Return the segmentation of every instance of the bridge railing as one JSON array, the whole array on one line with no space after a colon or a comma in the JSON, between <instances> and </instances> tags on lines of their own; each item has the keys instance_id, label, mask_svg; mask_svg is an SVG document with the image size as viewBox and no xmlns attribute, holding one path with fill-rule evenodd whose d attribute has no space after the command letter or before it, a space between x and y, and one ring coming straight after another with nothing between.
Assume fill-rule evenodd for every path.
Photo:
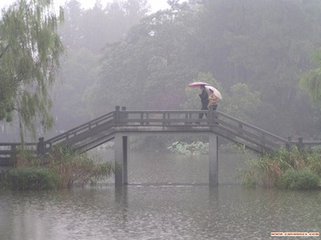
<instances>
[{"instance_id":1,"label":"bridge railing","mask_svg":"<svg viewBox=\"0 0 321 240\"><path fill-rule=\"evenodd\" d=\"M107 114L101 116L84 124L78 126L69 130L68 131L49 139L45 141L45 147L46 149L50 149L53 145L56 145L63 142L68 142L69 140L74 138L89 131L105 124L114 124L115 120L115 113L114 111Z\"/></svg>"},{"instance_id":2,"label":"bridge railing","mask_svg":"<svg viewBox=\"0 0 321 240\"><path fill-rule=\"evenodd\" d=\"M11 161L14 160L15 160L18 153L22 148L20 143L0 143L0 156L1 166L9 166L15 164ZM30 151L36 153L37 149L37 144L35 143L25 143L24 146L24 150Z\"/></svg>"},{"instance_id":3,"label":"bridge railing","mask_svg":"<svg viewBox=\"0 0 321 240\"><path fill-rule=\"evenodd\" d=\"M179 131L189 130L196 131L211 131L219 135L236 142L257 145L253 149L261 152L265 149L277 150L281 147L285 147L289 148L294 145L298 146L300 149L309 148L321 145L321 141L309 141L301 139L297 141L283 138L241 120L218 111L194 110L189 110L177 111L173 110L167 111L129 111L124 107L116 107L114 111L71 129L68 131L47 140L40 138L38 143L25 144L39 154L44 154L50 150L55 145L63 143L67 143L79 148L86 148L86 145L93 147L106 141L106 134L109 141L114 133L114 127L157 127L162 131L166 131L170 130ZM0 159L8 159L14 155L20 144L14 143L2 143L0 146ZM200 114L205 115L200 119Z\"/></svg>"},{"instance_id":4,"label":"bridge railing","mask_svg":"<svg viewBox=\"0 0 321 240\"><path fill-rule=\"evenodd\" d=\"M186 111L122 111L118 112L117 123L118 126L145 126L166 127L192 126L190 125L199 126L206 126L230 139L236 137L244 139L244 140L258 145L263 148L267 148L274 150L282 147L286 147L288 140L284 138L280 137L262 129L238 119L222 113L218 111L184 110ZM200 113L205 116L201 119L199 117ZM215 126L219 126L216 129Z\"/></svg>"},{"instance_id":5,"label":"bridge railing","mask_svg":"<svg viewBox=\"0 0 321 240\"><path fill-rule=\"evenodd\" d=\"M264 148L269 148L273 150L279 149L281 147L286 147L288 143L287 139L271 133L263 129L257 127L251 124L245 122L241 120L228 115L218 111L214 113L215 120L220 126L220 127L225 129L230 132L231 136L238 137L251 142L255 143Z\"/></svg>"},{"instance_id":6,"label":"bridge railing","mask_svg":"<svg viewBox=\"0 0 321 240\"><path fill-rule=\"evenodd\" d=\"M208 124L208 119L205 117L199 120L199 114L206 114L207 116L208 111L191 111L185 110L187 111L120 111L117 120L117 126L154 126L158 127L173 126L184 126L192 124Z\"/></svg>"},{"instance_id":7,"label":"bridge railing","mask_svg":"<svg viewBox=\"0 0 321 240\"><path fill-rule=\"evenodd\" d=\"M298 137L297 140L293 140L293 138L292 137L288 137L288 148L292 148L293 146L297 147L300 150L310 150L314 148L320 148L321 146L321 140L311 140L303 139L302 137Z\"/></svg>"}]
</instances>

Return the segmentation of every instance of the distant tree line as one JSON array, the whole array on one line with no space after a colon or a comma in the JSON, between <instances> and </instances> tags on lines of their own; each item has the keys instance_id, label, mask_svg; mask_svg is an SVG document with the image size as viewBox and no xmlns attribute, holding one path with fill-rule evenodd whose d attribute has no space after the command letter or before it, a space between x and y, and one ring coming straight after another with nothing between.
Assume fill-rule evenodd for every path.
<instances>
[{"instance_id":1,"label":"distant tree line","mask_svg":"<svg viewBox=\"0 0 321 240\"><path fill-rule=\"evenodd\" d=\"M130 109L196 109L200 108L197 90L187 88L187 84L195 80L207 81L221 90L223 97L219 110L254 124L279 135L286 136L320 137L321 115L319 102L321 89L320 58L315 53L320 49L321 31L321 2L317 0L302 1L298 0L214 0L192 0L182 3L176 0L167 1L171 8L150 14L148 0L115 1L103 7L98 1L93 9L82 9L78 1L71 0L64 7L64 25L57 29L66 54L60 58L61 67L51 95L53 99L53 108L52 115L56 123L54 130L65 130L101 114L113 110L115 105L126 106ZM9 118L5 108L1 105L2 119ZM0 103L10 107L3 99L0 94ZM1 55L0 71L4 69ZM7 46L2 44L0 54ZM2 77L0 84L5 84Z\"/></svg>"},{"instance_id":2,"label":"distant tree line","mask_svg":"<svg viewBox=\"0 0 321 240\"><path fill-rule=\"evenodd\" d=\"M91 9L82 9L79 1L71 0L64 6L65 18L64 24L59 30L65 49L66 54L61 60L61 66L57 83L54 87L52 94L54 100L53 111L56 121L55 129L66 130L100 114L104 114L111 109L109 105L104 102L100 102L101 111L96 111L96 107L91 106L89 99L96 94L92 89L97 83L100 73L102 54L107 44L113 44L124 38L129 29L141 20L145 16L149 8L146 0L128 1L114 1L104 6L97 1L96 5ZM107 94L112 91L111 86L108 86L108 90L97 93L98 94Z\"/></svg>"},{"instance_id":3,"label":"distant tree line","mask_svg":"<svg viewBox=\"0 0 321 240\"><path fill-rule=\"evenodd\" d=\"M140 23L132 28L125 38L116 43L107 45L100 68L101 72L92 92L92 101L94 106L102 106L120 104L125 105L132 109L173 109L198 107L199 103L197 97L190 101L197 94L186 88L188 83L201 78L219 87L223 94L223 100L219 110L253 123L265 129L283 136L319 136L320 122L320 108L313 104L307 93L300 88L300 80L314 65L312 55L320 47L321 31L319 21L321 14L321 1L280 0L230 1L217 0L215 1L192 1L180 4L176 1L170 1L171 9L155 13L142 19Z\"/></svg>"}]
</instances>

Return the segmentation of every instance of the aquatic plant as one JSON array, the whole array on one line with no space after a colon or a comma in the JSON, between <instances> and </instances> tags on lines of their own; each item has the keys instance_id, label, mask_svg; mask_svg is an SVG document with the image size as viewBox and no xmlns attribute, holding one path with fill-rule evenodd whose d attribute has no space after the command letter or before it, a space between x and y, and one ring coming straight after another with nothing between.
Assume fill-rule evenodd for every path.
<instances>
[{"instance_id":1,"label":"aquatic plant","mask_svg":"<svg viewBox=\"0 0 321 240\"><path fill-rule=\"evenodd\" d=\"M275 187L291 189L309 189L318 187L320 185L321 173L321 159L320 152L312 151L314 152L304 152L300 151L296 148L293 148L290 152L284 149L272 154L266 154L258 159L252 159L247 162L248 167L243 172L242 177L243 183L247 186L252 186Z\"/></svg>"},{"instance_id":2,"label":"aquatic plant","mask_svg":"<svg viewBox=\"0 0 321 240\"><path fill-rule=\"evenodd\" d=\"M113 169L110 163L99 163L85 154L79 154L65 147L59 147L51 151L47 159L47 165L50 170L59 176L59 188L69 188L76 184L84 186L89 183L93 184L98 181L111 175Z\"/></svg>"},{"instance_id":3,"label":"aquatic plant","mask_svg":"<svg viewBox=\"0 0 321 240\"><path fill-rule=\"evenodd\" d=\"M100 163L89 157L85 154L80 154L65 147L58 147L53 149L47 156L41 157L34 156L32 153L24 151L18 153L14 168L13 168L2 174L0 180L2 186L12 189L19 190L37 190L63 188L70 188L75 185L79 185L83 186L89 183L93 184L102 179L111 175L113 171L112 165L109 163Z\"/></svg>"},{"instance_id":4,"label":"aquatic plant","mask_svg":"<svg viewBox=\"0 0 321 240\"><path fill-rule=\"evenodd\" d=\"M313 173L312 171L308 169L304 169L301 171L290 169L284 173L281 177L278 184L278 187L288 189L296 189L301 190L314 189L318 188L320 180L320 179L317 174Z\"/></svg>"},{"instance_id":5,"label":"aquatic plant","mask_svg":"<svg viewBox=\"0 0 321 240\"><path fill-rule=\"evenodd\" d=\"M58 175L46 168L14 168L5 173L3 177L3 182L5 187L14 190L40 190L57 189L59 185L59 179Z\"/></svg>"},{"instance_id":6,"label":"aquatic plant","mask_svg":"<svg viewBox=\"0 0 321 240\"><path fill-rule=\"evenodd\" d=\"M198 141L194 141L190 143L189 143L182 141L174 141L167 149L174 153L191 156L191 155L195 155L208 154L209 148L209 144L208 142ZM249 151L246 150L244 145L232 143L224 143L219 146L221 152L223 152L249 154Z\"/></svg>"},{"instance_id":7,"label":"aquatic plant","mask_svg":"<svg viewBox=\"0 0 321 240\"><path fill-rule=\"evenodd\" d=\"M195 141L191 143L181 142L182 141L177 141L173 143L167 149L174 153L191 156L194 155L206 154L208 153L209 145L208 143L204 143L200 141Z\"/></svg>"}]
</instances>

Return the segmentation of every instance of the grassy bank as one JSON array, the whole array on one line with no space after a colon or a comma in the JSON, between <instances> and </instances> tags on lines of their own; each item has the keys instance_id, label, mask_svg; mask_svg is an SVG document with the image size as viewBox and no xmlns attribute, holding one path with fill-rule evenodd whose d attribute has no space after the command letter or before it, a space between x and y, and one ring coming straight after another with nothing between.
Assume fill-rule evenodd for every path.
<instances>
[{"instance_id":1,"label":"grassy bank","mask_svg":"<svg viewBox=\"0 0 321 240\"><path fill-rule=\"evenodd\" d=\"M247 186L253 187L257 186L270 187L268 188L274 187L284 189L316 189L320 188L321 180L321 151L305 152L301 152L296 149L290 151L284 150L271 154L265 155L258 159L248 161L246 169L242 175L243 183Z\"/></svg>"},{"instance_id":2,"label":"grassy bank","mask_svg":"<svg viewBox=\"0 0 321 240\"><path fill-rule=\"evenodd\" d=\"M1 174L0 179L1 186L6 189L21 190L43 190L56 189L71 188L72 186L79 185L83 186L87 184L92 184L111 175L113 170L111 165L107 163L98 163L93 159L84 154L78 154L66 148L56 148L44 159L37 158L27 152L19 152L14 168L11 169Z\"/></svg>"}]
</instances>

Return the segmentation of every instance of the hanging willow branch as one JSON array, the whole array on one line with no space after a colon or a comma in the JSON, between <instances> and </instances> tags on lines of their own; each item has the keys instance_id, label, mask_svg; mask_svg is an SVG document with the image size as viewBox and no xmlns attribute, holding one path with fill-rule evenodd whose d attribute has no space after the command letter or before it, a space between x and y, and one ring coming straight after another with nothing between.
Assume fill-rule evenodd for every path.
<instances>
[{"instance_id":1,"label":"hanging willow branch","mask_svg":"<svg viewBox=\"0 0 321 240\"><path fill-rule=\"evenodd\" d=\"M300 83L301 87L305 89L310 95L313 101L318 104L321 104L321 51L320 49L314 56L314 59L318 66L320 66L316 68L311 70L307 73L305 75L301 80Z\"/></svg>"},{"instance_id":2,"label":"hanging willow branch","mask_svg":"<svg viewBox=\"0 0 321 240\"><path fill-rule=\"evenodd\" d=\"M0 56L0 60L5 53L6 53L9 48L9 44L1 51Z\"/></svg>"},{"instance_id":3,"label":"hanging willow branch","mask_svg":"<svg viewBox=\"0 0 321 240\"><path fill-rule=\"evenodd\" d=\"M56 14L51 0L20 0L3 12L3 16L0 22L0 49L2 49L0 57L0 120L6 119L16 108L21 124L21 134L25 130L35 135L35 124L41 124L44 129L49 129L52 125L52 117L50 113L51 102L48 90L54 81L56 71L59 66L59 58L63 51L63 47L57 32L58 24L63 21L63 12L61 8L58 17ZM24 141L22 135L20 140Z\"/></svg>"}]
</instances>

